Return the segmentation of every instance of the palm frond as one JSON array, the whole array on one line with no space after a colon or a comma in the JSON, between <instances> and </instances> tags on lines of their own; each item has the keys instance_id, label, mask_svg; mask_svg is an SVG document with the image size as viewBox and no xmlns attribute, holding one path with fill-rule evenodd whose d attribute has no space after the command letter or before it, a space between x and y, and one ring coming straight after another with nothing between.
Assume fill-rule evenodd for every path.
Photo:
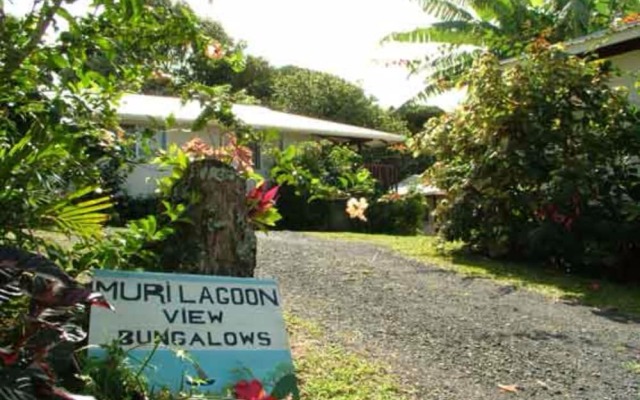
<instances>
[{"instance_id":1,"label":"palm frond","mask_svg":"<svg viewBox=\"0 0 640 400\"><path fill-rule=\"evenodd\" d=\"M455 45L467 45L482 46L484 43L484 37L489 30L493 30L490 25L471 22L459 21L446 21L436 23L424 28L419 28L406 32L396 32L389 35L385 40L409 43L443 43Z\"/></svg>"},{"instance_id":2,"label":"palm frond","mask_svg":"<svg viewBox=\"0 0 640 400\"><path fill-rule=\"evenodd\" d=\"M102 226L108 219L108 215L101 212L114 206L109 196L103 196L82 201L79 200L86 198L98 188L96 187L87 187L72 193L54 204L49 206L43 211L42 216L43 220L49 223L49 226L68 234L76 234L84 237L99 236L102 230Z\"/></svg>"},{"instance_id":3,"label":"palm frond","mask_svg":"<svg viewBox=\"0 0 640 400\"><path fill-rule=\"evenodd\" d=\"M487 21L494 21L499 23L503 27L508 25L513 15L520 11L521 12L529 4L529 0L471 0L472 8L480 20Z\"/></svg>"},{"instance_id":4,"label":"palm frond","mask_svg":"<svg viewBox=\"0 0 640 400\"><path fill-rule=\"evenodd\" d=\"M465 6L468 1L430 0L416 0L427 14L444 21L462 20L463 21L471 21L475 19L473 15Z\"/></svg>"},{"instance_id":5,"label":"palm frond","mask_svg":"<svg viewBox=\"0 0 640 400\"><path fill-rule=\"evenodd\" d=\"M442 56L423 64L420 71L428 73L425 89L417 95L417 100L424 100L435 95L439 95L449 90L448 86L455 84L473 64L476 57L483 51L477 48L476 50L455 52ZM442 84L447 82L447 86Z\"/></svg>"},{"instance_id":6,"label":"palm frond","mask_svg":"<svg viewBox=\"0 0 640 400\"><path fill-rule=\"evenodd\" d=\"M557 6L562 7L558 10L554 10L558 12L557 25L559 27L564 27L569 35L574 37L586 34L589 32L589 25L591 17L591 8L588 0L566 0L568 1L557 2Z\"/></svg>"}]
</instances>

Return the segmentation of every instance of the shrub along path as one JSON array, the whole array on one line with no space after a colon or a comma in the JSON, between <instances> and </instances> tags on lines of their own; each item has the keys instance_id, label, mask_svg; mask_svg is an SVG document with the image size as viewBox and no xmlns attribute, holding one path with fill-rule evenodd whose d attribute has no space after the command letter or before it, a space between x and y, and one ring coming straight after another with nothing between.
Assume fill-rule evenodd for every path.
<instances>
[{"instance_id":1,"label":"shrub along path","mask_svg":"<svg viewBox=\"0 0 640 400\"><path fill-rule=\"evenodd\" d=\"M274 232L259 238L258 275L278 277L287 310L298 317L312 320L323 326L329 340L368 354L388 364L405 385L413 387L417 399L458 399L463 400L513 398L540 399L638 399L640 395L640 323L599 314L591 308L554 302L541 295L483 279L472 279L396 255L389 250L363 243L326 240L295 233Z\"/></svg>"}]
</instances>

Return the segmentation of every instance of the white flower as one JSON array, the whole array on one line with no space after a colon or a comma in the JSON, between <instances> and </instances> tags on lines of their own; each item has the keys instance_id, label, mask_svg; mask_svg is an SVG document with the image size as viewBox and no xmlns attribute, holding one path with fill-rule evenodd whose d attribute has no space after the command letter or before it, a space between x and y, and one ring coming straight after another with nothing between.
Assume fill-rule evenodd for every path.
<instances>
[{"instance_id":1,"label":"white flower","mask_svg":"<svg viewBox=\"0 0 640 400\"><path fill-rule=\"evenodd\" d=\"M365 214L365 212L369 205L365 198L360 198L359 200L355 198L351 198L347 201L346 212L350 218L354 219L356 218L362 221L367 221Z\"/></svg>"},{"instance_id":2,"label":"white flower","mask_svg":"<svg viewBox=\"0 0 640 400\"><path fill-rule=\"evenodd\" d=\"M97 194L101 194L103 193L103 189L99 187L95 189L95 193Z\"/></svg>"},{"instance_id":3,"label":"white flower","mask_svg":"<svg viewBox=\"0 0 640 400\"><path fill-rule=\"evenodd\" d=\"M116 139L117 137L115 133L105 129L103 129L100 141L100 145L105 148L109 148L113 147L116 143Z\"/></svg>"},{"instance_id":4,"label":"white flower","mask_svg":"<svg viewBox=\"0 0 640 400\"><path fill-rule=\"evenodd\" d=\"M212 41L205 47L205 51L204 52L206 57L210 59L216 60L221 58L224 56L224 52L223 48L220 43L213 41Z\"/></svg>"}]
</instances>

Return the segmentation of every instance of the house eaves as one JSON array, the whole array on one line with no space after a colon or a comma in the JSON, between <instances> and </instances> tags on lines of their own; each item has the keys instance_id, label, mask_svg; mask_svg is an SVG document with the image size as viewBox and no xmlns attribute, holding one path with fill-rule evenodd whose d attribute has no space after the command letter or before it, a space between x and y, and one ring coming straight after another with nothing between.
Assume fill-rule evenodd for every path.
<instances>
[{"instance_id":1,"label":"house eaves","mask_svg":"<svg viewBox=\"0 0 640 400\"><path fill-rule=\"evenodd\" d=\"M253 105L234 104L231 111L239 121L253 128L262 130L273 129L282 132L290 132L332 138L341 138L358 141L372 141L388 143L400 143L406 139L401 135L350 125L271 110L265 107ZM174 121L179 125L186 126L190 125L198 118L202 111L200 104L196 101L189 101L184 104L180 98L134 94L126 94L121 99L117 108L118 116L122 123L146 124L165 121L169 116L173 116Z\"/></svg>"},{"instance_id":2,"label":"house eaves","mask_svg":"<svg viewBox=\"0 0 640 400\"><path fill-rule=\"evenodd\" d=\"M603 30L568 41L553 45L569 54L581 56L591 54L595 54L600 58L606 58L636 50L640 50L640 22L634 22L609 29ZM517 61L520 57L513 57L500 62L503 65L509 65Z\"/></svg>"}]
</instances>

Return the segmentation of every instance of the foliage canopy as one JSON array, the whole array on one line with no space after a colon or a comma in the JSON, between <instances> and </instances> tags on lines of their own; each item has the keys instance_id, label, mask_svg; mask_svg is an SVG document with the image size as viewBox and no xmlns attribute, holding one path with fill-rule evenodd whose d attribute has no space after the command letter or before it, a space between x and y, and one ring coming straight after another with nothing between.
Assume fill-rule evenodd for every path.
<instances>
[{"instance_id":1,"label":"foliage canopy","mask_svg":"<svg viewBox=\"0 0 640 400\"><path fill-rule=\"evenodd\" d=\"M470 67L474 59L485 51L490 52L500 58L514 57L521 53L527 45L536 39L542 37L553 43L575 38L598 30L610 28L615 19L626 14L640 11L640 3L636 0L431 0L416 0L427 14L436 18L437 22L409 31L392 33L385 39L399 42L412 43L431 43L440 45L438 54L408 63L413 71L425 71L428 75L427 85L421 96L429 96L447 89Z\"/></svg>"},{"instance_id":2,"label":"foliage canopy","mask_svg":"<svg viewBox=\"0 0 640 400\"><path fill-rule=\"evenodd\" d=\"M606 62L585 60L535 46L519 62L503 67L497 57L488 55L480 59L465 78L469 88L469 97L458 111L432 122L427 132L415 138L413 145L418 150L432 152L438 162L428 171L436 185L448 192L448 197L438 210L444 235L449 239L465 241L478 250L493 256L527 257L552 262L563 267L597 269L619 277L629 273L638 256L640 227L640 162L640 115L628 102L626 94L607 86L611 73Z\"/></svg>"}]
</instances>

